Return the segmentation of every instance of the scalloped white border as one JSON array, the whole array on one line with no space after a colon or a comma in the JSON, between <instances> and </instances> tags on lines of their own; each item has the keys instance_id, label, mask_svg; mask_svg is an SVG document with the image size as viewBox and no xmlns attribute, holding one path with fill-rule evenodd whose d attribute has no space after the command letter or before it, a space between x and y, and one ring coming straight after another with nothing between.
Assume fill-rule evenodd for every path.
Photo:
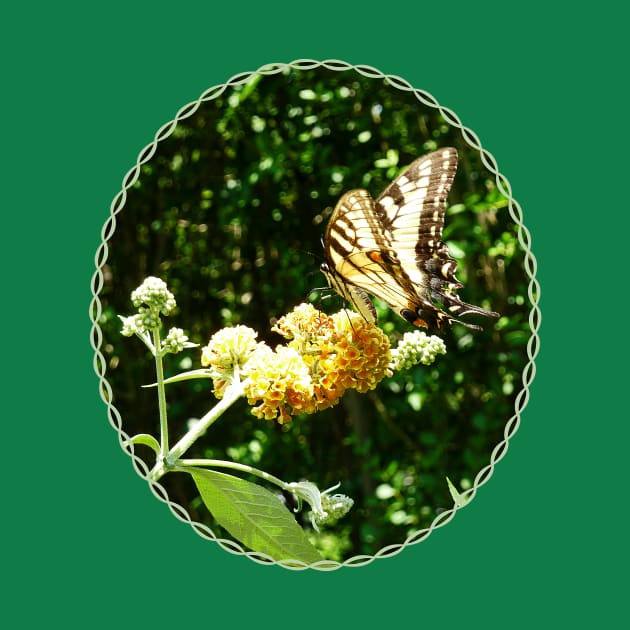
<instances>
[{"instance_id":1,"label":"scalloped white border","mask_svg":"<svg viewBox=\"0 0 630 630\"><path fill-rule=\"evenodd\" d=\"M535 360L540 348L539 330L541 321L539 304L540 287L535 277L538 265L530 247L531 237L522 220L522 209L513 198L509 182L498 170L494 157L484 149L474 132L464 126L454 112L441 106L431 94L414 88L405 80L395 75L386 75L371 66L354 65L338 60L319 61L300 58L291 62L266 64L255 71L240 73L232 77L224 84L210 87L195 101L184 106L177 113L174 119L162 126L156 133L153 141L140 152L135 165L123 178L122 189L111 203L110 214L101 231L102 242L95 255L96 271L93 276L91 286L93 298L90 304L91 344L94 350L94 369L99 379L99 389L101 397L107 406L108 418L118 433L121 447L131 458L136 472L146 480L149 471L144 461L134 454L133 445L123 445L129 437L122 429L122 418L112 403L113 396L111 386L105 378L106 362L101 350L103 339L98 322L103 311L99 296L103 286L103 267L108 257L107 241L112 237L116 227L116 216L124 208L128 190L138 179L142 166L152 158L159 142L170 136L178 122L193 115L202 103L215 99L229 88L243 84L256 75L273 75L288 69L305 70L321 67L332 70L342 71L351 69L366 77L383 79L397 89L412 92L424 105L437 109L449 124L460 129L467 143L479 151L484 166L495 175L497 187L508 200L509 214L518 225L518 239L525 252L525 270L529 278L528 295L532 307L528 318L532 334L527 343L528 362L523 369L522 378L523 387L515 398L515 413L507 422L504 431L504 438L492 451L489 464L478 473L471 488L463 494L471 501L479 488L491 478L496 464L506 455L509 441L520 427L520 415L529 400L529 387L535 376ZM150 489L159 500L166 503L175 517L188 524L202 537L216 542L226 551L236 554L243 554L259 564L277 564L289 569L298 570L309 568L320 570L334 570L343 566L354 567L367 565L378 558L390 557L400 552L406 547L420 542L428 537L432 531L449 523L459 508L454 507L439 514L428 528L414 532L404 543L387 546L373 556L361 555L350 558L342 563L324 560L310 565L295 561L276 561L265 554L247 551L234 541L217 538L210 528L191 519L185 508L170 500L163 486L158 483L149 483Z\"/></svg>"}]
</instances>

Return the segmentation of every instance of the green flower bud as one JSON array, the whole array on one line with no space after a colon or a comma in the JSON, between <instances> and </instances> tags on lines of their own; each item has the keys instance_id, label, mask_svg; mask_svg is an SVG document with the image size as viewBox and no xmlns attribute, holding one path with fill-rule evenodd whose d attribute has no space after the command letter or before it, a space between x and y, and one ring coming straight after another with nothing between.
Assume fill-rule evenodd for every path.
<instances>
[{"instance_id":1,"label":"green flower bud","mask_svg":"<svg viewBox=\"0 0 630 630\"><path fill-rule=\"evenodd\" d=\"M416 331L405 333L397 348L391 351L392 359L389 366L391 370L396 371L410 368L420 363L424 365L429 365L433 363L438 354L446 354L446 348L442 339L434 335L429 336L423 331L416 330Z\"/></svg>"},{"instance_id":2,"label":"green flower bud","mask_svg":"<svg viewBox=\"0 0 630 630\"><path fill-rule=\"evenodd\" d=\"M139 310L139 312L150 311L156 319L160 314L167 315L175 308L176 304L173 294L169 291L165 282L158 278L154 277L148 277L131 295L132 302Z\"/></svg>"}]
</instances>

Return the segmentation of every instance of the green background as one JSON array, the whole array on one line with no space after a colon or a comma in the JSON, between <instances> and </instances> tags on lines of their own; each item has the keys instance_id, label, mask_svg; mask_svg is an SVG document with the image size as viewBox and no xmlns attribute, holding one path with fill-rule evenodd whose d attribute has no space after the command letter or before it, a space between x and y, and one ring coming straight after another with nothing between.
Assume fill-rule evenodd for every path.
<instances>
[{"instance_id":1,"label":"green background","mask_svg":"<svg viewBox=\"0 0 630 630\"><path fill-rule=\"evenodd\" d=\"M293 3L212 5L143 3L132 7L117 3L3 10L2 242L3 400L3 579L0 614L14 627L160 626L274 623L277 627L379 626L497 627L618 627L627 616L627 502L621 485L629 433L625 403L619 394L626 373L625 274L618 278L628 222L626 172L628 139L624 21L605 1L580 10L530 2L526 7L489 3L382 5L319 3L303 8ZM508 454L472 504L424 542L391 559L331 573L297 572L257 565L204 541L153 497L119 448L98 393L89 340L90 282L100 230L123 177L158 128L205 89L268 62L332 58L374 66L431 93L476 132L510 182L532 235L542 291L542 344L530 400Z\"/></svg>"}]
</instances>

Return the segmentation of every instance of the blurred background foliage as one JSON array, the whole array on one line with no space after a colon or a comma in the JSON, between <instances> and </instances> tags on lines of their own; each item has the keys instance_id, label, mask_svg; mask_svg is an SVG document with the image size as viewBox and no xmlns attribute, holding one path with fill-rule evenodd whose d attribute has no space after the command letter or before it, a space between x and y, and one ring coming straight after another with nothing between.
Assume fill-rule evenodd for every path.
<instances>
[{"instance_id":1,"label":"blurred background foliage","mask_svg":"<svg viewBox=\"0 0 630 630\"><path fill-rule=\"evenodd\" d=\"M182 327L201 346L221 327L246 323L273 347L283 340L269 329L274 320L307 299L330 313L344 306L338 299L320 300L316 289L326 284L319 270L323 253L321 242L327 221L342 192L364 186L375 198L402 168L421 155L440 146L456 146L461 160L449 199L444 238L458 263L458 277L466 286L458 292L463 300L500 312L501 319L481 321L484 332L471 331L457 324L441 333L449 352L429 368L421 366L383 381L377 390L365 395L347 394L338 406L315 415L299 417L285 427L253 418L245 401L238 401L186 456L231 459L263 469L287 481L309 479L323 489L341 482L339 491L354 497L355 507L342 521L312 538L325 557L340 560L359 554L372 554L388 544L403 542L411 532L427 527L440 511L452 506L446 476L461 490L469 487L502 437L506 422L512 416L526 358L525 345L529 337L527 287L522 252L505 198L496 190L494 176L483 168L479 154L465 143L459 130L448 126L436 110L422 105L413 95L352 71L318 69L255 77L246 85L229 89L180 124L144 167L119 216L105 271L102 328L110 382L128 435L144 432L159 435L156 393L140 386L155 381L154 364L140 340L121 338L118 314L131 314L130 293L150 274L164 279L175 296L179 307L164 325ZM190 421L204 414L215 401L207 380L170 385L167 389L171 444L181 437ZM218 536L229 538L206 512L188 475L170 474L162 479L171 499L187 507L193 519L210 525ZM380 324L394 341L412 327L378 303ZM166 359L167 376L199 366L199 351L188 351ZM152 466L152 453L138 445L137 452Z\"/></svg>"}]
</instances>

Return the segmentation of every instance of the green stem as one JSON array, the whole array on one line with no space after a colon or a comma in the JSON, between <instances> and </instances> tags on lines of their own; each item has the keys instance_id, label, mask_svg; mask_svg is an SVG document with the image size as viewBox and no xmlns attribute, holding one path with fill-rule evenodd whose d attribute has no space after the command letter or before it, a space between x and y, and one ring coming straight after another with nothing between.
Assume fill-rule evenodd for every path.
<instances>
[{"instance_id":1,"label":"green stem","mask_svg":"<svg viewBox=\"0 0 630 630\"><path fill-rule=\"evenodd\" d=\"M157 462L147 477L152 481L156 481L174 467L174 462L180 458L200 436L204 434L207 430L229 407L244 394L246 382L240 380L238 366L234 366L233 380L225 390L223 398L212 408L177 442L173 448L169 450L168 443L168 429L166 413L166 403L160 344L159 329L155 329L153 333L156 349L156 364L158 393L160 416L160 429L161 433L160 450Z\"/></svg>"},{"instance_id":2,"label":"green stem","mask_svg":"<svg viewBox=\"0 0 630 630\"><path fill-rule=\"evenodd\" d=\"M210 459L179 459L172 463L176 467L183 472L187 472L186 467L200 467L204 466L209 467L234 469L254 475L276 485L284 490L288 490L290 485L278 478L264 471L252 467L248 465L230 461Z\"/></svg>"},{"instance_id":3,"label":"green stem","mask_svg":"<svg viewBox=\"0 0 630 630\"><path fill-rule=\"evenodd\" d=\"M180 458L188 449L230 406L244 394L245 383L235 379L225 390L223 398L198 421L177 443L170 451L166 457L168 464L172 465L174 461Z\"/></svg>"},{"instance_id":4,"label":"green stem","mask_svg":"<svg viewBox=\"0 0 630 630\"><path fill-rule=\"evenodd\" d=\"M153 342L155 350L155 358L158 393L159 414L160 426L160 459L166 457L169 451L169 447L168 424L166 406L166 399L162 358L162 352L159 327L152 329Z\"/></svg>"}]
</instances>

